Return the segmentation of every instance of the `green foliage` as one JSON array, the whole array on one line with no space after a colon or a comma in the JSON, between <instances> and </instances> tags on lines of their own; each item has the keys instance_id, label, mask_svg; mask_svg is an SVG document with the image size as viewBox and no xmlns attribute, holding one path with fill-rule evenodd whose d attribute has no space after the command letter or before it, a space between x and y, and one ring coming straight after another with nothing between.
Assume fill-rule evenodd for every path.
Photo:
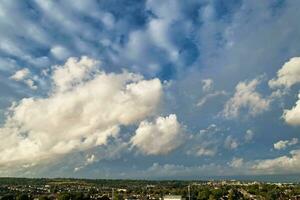
<instances>
[{"instance_id":1,"label":"green foliage","mask_svg":"<svg viewBox=\"0 0 300 200\"><path fill-rule=\"evenodd\" d=\"M16 200L30 200L30 196L29 198L28 194L21 194L17 196Z\"/></svg>"},{"instance_id":2,"label":"green foliage","mask_svg":"<svg viewBox=\"0 0 300 200\"><path fill-rule=\"evenodd\" d=\"M205 189L204 187L202 191L201 189L198 193L197 199L201 200L205 200L208 199L211 193L209 189L205 187Z\"/></svg>"},{"instance_id":3,"label":"green foliage","mask_svg":"<svg viewBox=\"0 0 300 200\"><path fill-rule=\"evenodd\" d=\"M234 188L230 190L228 196L228 200L238 200L243 199L243 194L240 192L235 188Z\"/></svg>"},{"instance_id":4,"label":"green foliage","mask_svg":"<svg viewBox=\"0 0 300 200\"><path fill-rule=\"evenodd\" d=\"M267 200L274 200L279 199L280 195L280 191L275 188L276 189L272 189L272 190L267 192L266 197Z\"/></svg>"},{"instance_id":5,"label":"green foliage","mask_svg":"<svg viewBox=\"0 0 300 200\"><path fill-rule=\"evenodd\" d=\"M1 199L2 200L15 200L15 196L12 194L8 194L4 195Z\"/></svg>"},{"instance_id":6,"label":"green foliage","mask_svg":"<svg viewBox=\"0 0 300 200\"><path fill-rule=\"evenodd\" d=\"M257 184L253 184L255 185L251 185L247 187L247 191L251 194L255 194L253 195L259 194L259 185Z\"/></svg>"},{"instance_id":7,"label":"green foliage","mask_svg":"<svg viewBox=\"0 0 300 200\"><path fill-rule=\"evenodd\" d=\"M88 195L81 193L62 193L60 194L59 194L57 198L59 199L57 200L88 200L90 199Z\"/></svg>"},{"instance_id":8,"label":"green foliage","mask_svg":"<svg viewBox=\"0 0 300 200\"><path fill-rule=\"evenodd\" d=\"M68 193L61 193L63 194L59 194L57 198L59 200L70 200L71 199L71 195Z\"/></svg>"},{"instance_id":9,"label":"green foliage","mask_svg":"<svg viewBox=\"0 0 300 200\"><path fill-rule=\"evenodd\" d=\"M300 185L293 187L291 193L294 195L300 195Z\"/></svg>"},{"instance_id":10,"label":"green foliage","mask_svg":"<svg viewBox=\"0 0 300 200\"><path fill-rule=\"evenodd\" d=\"M41 200L50 200L50 198L48 196L44 195L41 196L40 195L38 199Z\"/></svg>"},{"instance_id":11,"label":"green foliage","mask_svg":"<svg viewBox=\"0 0 300 200\"><path fill-rule=\"evenodd\" d=\"M213 196L215 195L210 194L208 199L211 200L218 200Z\"/></svg>"},{"instance_id":12,"label":"green foliage","mask_svg":"<svg viewBox=\"0 0 300 200\"><path fill-rule=\"evenodd\" d=\"M119 193L115 192L114 195L114 200L123 200L123 195Z\"/></svg>"}]
</instances>

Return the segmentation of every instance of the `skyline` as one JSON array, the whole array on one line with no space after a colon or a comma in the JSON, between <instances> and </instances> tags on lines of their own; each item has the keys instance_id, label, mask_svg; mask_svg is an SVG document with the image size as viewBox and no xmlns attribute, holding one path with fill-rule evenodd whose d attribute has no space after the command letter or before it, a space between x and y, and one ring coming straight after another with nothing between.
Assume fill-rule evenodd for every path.
<instances>
[{"instance_id":1,"label":"skyline","mask_svg":"<svg viewBox=\"0 0 300 200\"><path fill-rule=\"evenodd\" d=\"M0 176L149 179L198 179L209 177L300 174L300 145L299 141L300 111L300 26L298 22L300 2L275 0L267 1L202 1L190 0L184 3L180 0L110 1L77 1L65 0L56 2L37 0L21 1L0 1Z\"/></svg>"}]
</instances>

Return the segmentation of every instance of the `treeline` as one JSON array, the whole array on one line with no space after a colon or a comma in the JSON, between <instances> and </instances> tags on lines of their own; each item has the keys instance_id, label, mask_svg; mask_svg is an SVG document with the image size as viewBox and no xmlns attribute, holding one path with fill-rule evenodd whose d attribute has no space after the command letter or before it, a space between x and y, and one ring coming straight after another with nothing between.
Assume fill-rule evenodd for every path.
<instances>
[{"instance_id":1,"label":"treeline","mask_svg":"<svg viewBox=\"0 0 300 200\"><path fill-rule=\"evenodd\" d=\"M157 181L153 180L145 180L117 179L85 179L63 178L11 178L7 177L9 178L0 178L0 184L5 185L39 185L56 184L54 183L61 184L74 184L78 183L82 184L83 183L96 185L101 186L113 187L117 187L136 186L159 185L163 185L166 187L182 187L190 184L192 181L167 180L160 181L158 179ZM200 182L202 181L198 181L196 182Z\"/></svg>"},{"instance_id":2,"label":"treeline","mask_svg":"<svg viewBox=\"0 0 300 200\"><path fill-rule=\"evenodd\" d=\"M58 196L50 195L41 195L37 197L34 197L30 195L25 193L21 194L7 194L1 198L0 199L3 200L32 200L36 199L41 200L52 200L56 199L61 200L90 200L90 198L89 194L79 192L77 193L63 193L56 195ZM102 198L98 199L100 200L109 200L108 197L104 199Z\"/></svg>"},{"instance_id":3,"label":"treeline","mask_svg":"<svg viewBox=\"0 0 300 200\"><path fill-rule=\"evenodd\" d=\"M12 178L6 177L8 178L2 177L4 178L0 178L0 184L3 185L44 185L48 183L50 179L42 178L37 178L33 179L29 178Z\"/></svg>"}]
</instances>

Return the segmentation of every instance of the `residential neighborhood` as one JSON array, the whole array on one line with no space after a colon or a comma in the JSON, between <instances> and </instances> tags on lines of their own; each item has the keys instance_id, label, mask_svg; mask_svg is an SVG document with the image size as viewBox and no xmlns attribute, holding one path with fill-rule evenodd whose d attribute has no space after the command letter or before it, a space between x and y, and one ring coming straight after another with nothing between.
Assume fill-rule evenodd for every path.
<instances>
[{"instance_id":1,"label":"residential neighborhood","mask_svg":"<svg viewBox=\"0 0 300 200\"><path fill-rule=\"evenodd\" d=\"M223 200L244 199L250 200L287 199L295 200L300 198L300 183L267 183L259 182L227 180L217 181L156 181L132 180L110 180L70 179L29 179L7 178L0 178L0 200L42 200L49 199L53 200L82 199L86 200L90 199L107 200L190 200L219 199Z\"/></svg>"}]
</instances>

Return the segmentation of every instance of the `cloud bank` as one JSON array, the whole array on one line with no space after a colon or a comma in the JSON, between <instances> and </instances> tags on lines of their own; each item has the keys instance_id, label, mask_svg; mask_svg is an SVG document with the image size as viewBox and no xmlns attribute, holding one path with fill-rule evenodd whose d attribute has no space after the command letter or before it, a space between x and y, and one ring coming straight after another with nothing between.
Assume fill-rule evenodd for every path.
<instances>
[{"instance_id":1,"label":"cloud bank","mask_svg":"<svg viewBox=\"0 0 300 200\"><path fill-rule=\"evenodd\" d=\"M257 161L257 163L252 166L252 170L254 170L258 172L270 174L281 173L299 173L300 167L300 150L298 149L290 151L290 155L286 156L281 156L276 158Z\"/></svg>"}]
</instances>

